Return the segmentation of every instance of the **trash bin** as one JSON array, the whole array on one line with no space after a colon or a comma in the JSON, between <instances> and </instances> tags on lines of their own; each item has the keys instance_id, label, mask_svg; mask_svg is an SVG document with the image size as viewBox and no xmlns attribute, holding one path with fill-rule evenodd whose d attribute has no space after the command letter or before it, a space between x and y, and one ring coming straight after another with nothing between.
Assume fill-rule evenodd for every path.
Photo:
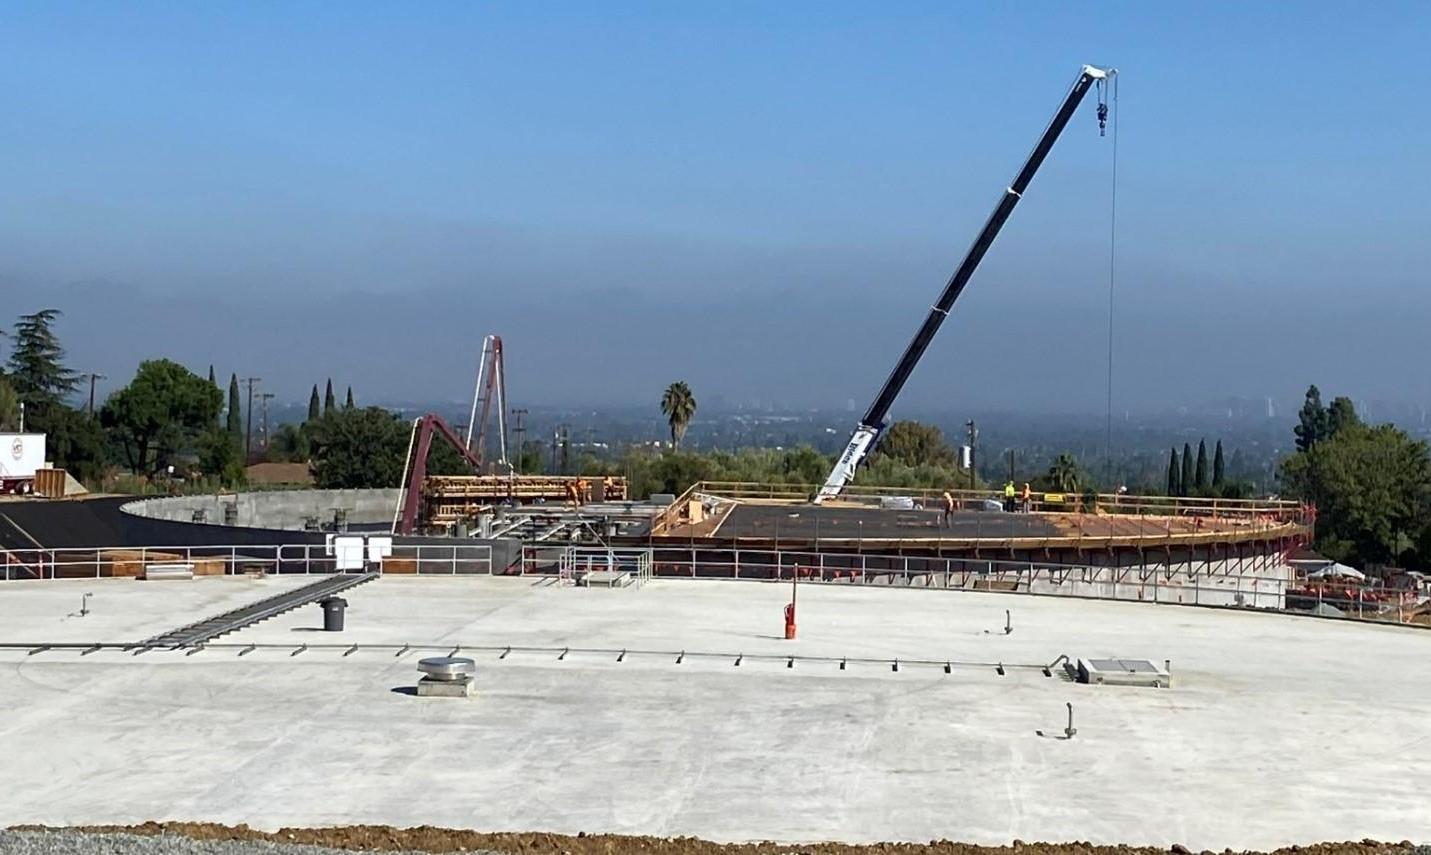
<instances>
[{"instance_id":1,"label":"trash bin","mask_svg":"<svg viewBox=\"0 0 1431 855\"><path fill-rule=\"evenodd\" d=\"M344 630L345 610L347 603L345 599L338 597L329 597L320 601L324 615L324 623L323 630L329 632L335 632Z\"/></svg>"}]
</instances>

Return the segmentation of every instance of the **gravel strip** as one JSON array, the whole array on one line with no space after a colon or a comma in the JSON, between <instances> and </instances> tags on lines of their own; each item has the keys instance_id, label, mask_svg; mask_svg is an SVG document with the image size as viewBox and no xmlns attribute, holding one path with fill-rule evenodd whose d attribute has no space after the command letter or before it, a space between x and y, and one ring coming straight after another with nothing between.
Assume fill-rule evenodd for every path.
<instances>
[{"instance_id":1,"label":"gravel strip","mask_svg":"<svg viewBox=\"0 0 1431 855\"><path fill-rule=\"evenodd\" d=\"M199 840L172 834L158 835L104 834L70 831L25 832L0 830L0 853L7 855L360 855L374 850L339 849L298 844L286 844L261 841ZM423 853L387 851L381 855L427 855Z\"/></svg>"}]
</instances>

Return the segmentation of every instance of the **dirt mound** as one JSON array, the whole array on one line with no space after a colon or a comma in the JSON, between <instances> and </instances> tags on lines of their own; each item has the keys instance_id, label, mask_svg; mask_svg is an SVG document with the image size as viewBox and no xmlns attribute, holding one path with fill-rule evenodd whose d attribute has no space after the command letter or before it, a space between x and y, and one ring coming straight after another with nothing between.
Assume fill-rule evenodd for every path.
<instances>
[{"instance_id":1,"label":"dirt mound","mask_svg":"<svg viewBox=\"0 0 1431 855\"><path fill-rule=\"evenodd\" d=\"M326 828L285 828L273 833L254 830L245 825L227 826L212 823L150 822L133 826L84 826L77 829L90 833L175 834L201 840L258 840L362 850L398 851L407 850L440 853L486 850L519 855L1164 855L1170 850L1147 847L1101 846L1077 842L1052 844L1015 842L1010 846L979 846L942 840L925 843L887 843L859 845L831 843L809 844L780 844L768 842L737 844L721 844L694 838L664 838L598 834L490 833L425 826L406 828L361 825ZM1403 855L1413 848L1410 842L1392 843L1364 840L1357 842L1324 843L1278 849L1271 855ZM15 826L14 831L58 830L43 826ZM1172 847L1173 855L1191 855L1184 847Z\"/></svg>"}]
</instances>

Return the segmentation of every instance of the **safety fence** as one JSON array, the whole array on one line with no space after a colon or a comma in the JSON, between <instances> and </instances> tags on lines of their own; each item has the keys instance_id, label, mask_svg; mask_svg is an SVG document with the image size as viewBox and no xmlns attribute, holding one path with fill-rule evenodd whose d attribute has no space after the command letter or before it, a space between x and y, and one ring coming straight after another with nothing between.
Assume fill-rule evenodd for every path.
<instances>
[{"instance_id":1,"label":"safety fence","mask_svg":"<svg viewBox=\"0 0 1431 855\"><path fill-rule=\"evenodd\" d=\"M1010 504L1001 491L952 489L947 491L957 508L978 511L1008 510L1060 515L1061 525L1080 536L1086 527L1092 537L1156 537L1195 542L1225 531L1245 535L1275 531L1291 533L1315 525L1315 509L1301 502L1275 499L1214 499L1113 494L1032 492L1026 502L1019 494ZM818 489L817 485L713 481L697 482L653 518L651 531L658 535L697 535L691 523L693 504L706 504L705 516L732 503L772 504L798 506L803 514L831 508L858 506L896 510L939 510L945 507L944 489L847 486L836 501L819 507L807 504ZM1024 528L1015 517L998 513L979 514L974 523L989 532L982 537L998 538L1001 529L1015 536Z\"/></svg>"},{"instance_id":2,"label":"safety fence","mask_svg":"<svg viewBox=\"0 0 1431 855\"><path fill-rule=\"evenodd\" d=\"M1240 607L1404 621L1431 620L1431 605L1425 593L1350 580L1327 581L1304 578L1277 553L1112 565L775 550L657 547L650 549L652 575L661 578L695 578L978 591L1197 605ZM524 574L561 577L564 550L558 547L527 546L518 569Z\"/></svg>"},{"instance_id":3,"label":"safety fence","mask_svg":"<svg viewBox=\"0 0 1431 855\"><path fill-rule=\"evenodd\" d=\"M342 555L341 548L330 544L161 546L0 550L0 577L6 580L125 577L143 577L153 567L182 565L196 576L253 574L316 574L371 569L390 575L490 575L494 570L491 546L480 544L455 544L387 545L362 554L356 562Z\"/></svg>"},{"instance_id":4,"label":"safety fence","mask_svg":"<svg viewBox=\"0 0 1431 855\"><path fill-rule=\"evenodd\" d=\"M1032 491L1029 498L1032 510L1049 512L1091 510L1094 504L1101 512L1115 514L1226 517L1245 517L1266 516L1284 520L1300 519L1309 511L1305 505L1296 501L1273 499L1233 499L1154 496L1113 493ZM1002 506L1006 498L1001 490L978 490L848 485L842 491L838 501L859 504L875 504L895 498L909 498L935 506L947 491L960 506L978 506L990 500ZM761 499L783 501L809 501L819 489L819 484L763 484L751 482L701 481L688 491L735 499ZM1021 490L1015 499L1015 509L1023 509Z\"/></svg>"},{"instance_id":5,"label":"safety fence","mask_svg":"<svg viewBox=\"0 0 1431 855\"><path fill-rule=\"evenodd\" d=\"M599 579L609 586L641 585L653 579L653 553L652 549L632 548L566 546L557 553L557 575L560 580L576 582Z\"/></svg>"}]
</instances>

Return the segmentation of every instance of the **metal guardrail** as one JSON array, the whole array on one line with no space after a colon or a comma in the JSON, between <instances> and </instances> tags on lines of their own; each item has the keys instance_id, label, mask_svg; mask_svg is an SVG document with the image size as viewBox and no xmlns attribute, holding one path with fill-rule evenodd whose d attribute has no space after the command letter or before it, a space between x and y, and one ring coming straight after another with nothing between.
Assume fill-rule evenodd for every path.
<instances>
[{"instance_id":1,"label":"metal guardrail","mask_svg":"<svg viewBox=\"0 0 1431 855\"><path fill-rule=\"evenodd\" d=\"M1288 520L1301 519L1309 513L1309 508L1296 501L1275 499L1217 499L1097 493L1093 497L1100 511L1112 514L1223 516L1251 516L1266 515ZM699 492L732 499L763 499L807 502L820 489L818 484L763 484L755 482L702 481L693 485L677 502ZM841 491L840 502L875 503L881 498L908 497L939 502L946 490L937 488L897 487L849 485ZM1084 493L1058 493L1042 491L1032 493L1034 509L1049 512L1078 509L1084 501ZM1005 499L1001 490L948 489L948 493L958 502L967 503L992 499L1001 502Z\"/></svg>"},{"instance_id":2,"label":"metal guardrail","mask_svg":"<svg viewBox=\"0 0 1431 855\"><path fill-rule=\"evenodd\" d=\"M620 663L643 659L666 659L677 665L698 660L721 662L739 667L746 663L778 663L792 669L798 663L831 665L844 672L851 666L883 666L897 672L903 669L937 669L946 674L971 669L991 671L998 676L1005 676L1010 672L1035 672L1052 679L1068 656L1062 654L1049 663L949 658L848 656L776 653L573 646L440 643L382 643L212 642L192 646L185 655L189 656L206 651L218 652L233 651L240 657L259 651L282 651L293 657L301 654L329 652L343 659L361 651L393 652L395 658L427 651L445 651L449 656L487 653L500 662L516 655L549 655L559 662L568 662L578 658L599 656ZM103 651L132 652L134 645L114 642L0 642L0 651L25 651L30 656L53 652L78 652L82 656Z\"/></svg>"},{"instance_id":3,"label":"metal guardrail","mask_svg":"<svg viewBox=\"0 0 1431 855\"><path fill-rule=\"evenodd\" d=\"M658 578L696 578L752 581L833 584L923 588L1211 606L1234 606L1298 614L1333 607L1349 616L1409 623L1420 614L1431 618L1431 601L1418 592L1350 582L1326 582L1302 578L1276 555L1255 555L1236 560L1195 560L1174 565L1155 563L1120 566L1101 566L1047 562L753 549L656 547L652 551L652 573ZM523 552L522 574L552 576L559 572L559 551L550 547L526 547Z\"/></svg>"},{"instance_id":4,"label":"metal guardrail","mask_svg":"<svg viewBox=\"0 0 1431 855\"><path fill-rule=\"evenodd\" d=\"M162 546L0 550L0 580L124 577L139 576L150 563L181 562L194 565L196 575L237 575L247 573L288 574L328 574L339 572L337 557L326 544L296 544L244 545ZM393 545L391 554L378 563L379 572L390 574L441 575L489 575L501 569L493 566L492 547L484 544L451 544Z\"/></svg>"}]
</instances>

